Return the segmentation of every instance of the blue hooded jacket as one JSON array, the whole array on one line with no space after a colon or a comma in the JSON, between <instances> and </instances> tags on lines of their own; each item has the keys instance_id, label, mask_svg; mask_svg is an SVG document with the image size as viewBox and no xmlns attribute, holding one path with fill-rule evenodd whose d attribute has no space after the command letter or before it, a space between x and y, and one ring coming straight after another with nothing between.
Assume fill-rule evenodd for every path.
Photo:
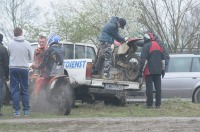
<instances>
[{"instance_id":1,"label":"blue hooded jacket","mask_svg":"<svg viewBox=\"0 0 200 132\"><path fill-rule=\"evenodd\" d=\"M118 17L114 17L110 20L111 21L106 24L101 32L99 39L99 40L103 42L107 42L111 44L115 43L114 42L114 38L115 39L119 42L125 42L125 41L124 37L120 36L118 33L118 29L117 22L119 19Z\"/></svg>"}]
</instances>

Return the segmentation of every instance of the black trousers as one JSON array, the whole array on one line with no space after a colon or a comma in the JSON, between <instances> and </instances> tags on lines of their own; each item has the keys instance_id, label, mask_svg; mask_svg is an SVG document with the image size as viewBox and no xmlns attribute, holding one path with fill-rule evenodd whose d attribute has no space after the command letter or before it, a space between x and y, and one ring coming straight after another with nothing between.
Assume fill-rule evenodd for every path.
<instances>
[{"instance_id":1,"label":"black trousers","mask_svg":"<svg viewBox=\"0 0 200 132\"><path fill-rule=\"evenodd\" d=\"M146 89L146 94L147 98L146 103L147 106L153 106L153 85L154 85L156 92L155 97L156 101L155 104L156 106L160 106L161 104L161 75L159 74L151 74L146 76L145 75Z\"/></svg>"}]
</instances>

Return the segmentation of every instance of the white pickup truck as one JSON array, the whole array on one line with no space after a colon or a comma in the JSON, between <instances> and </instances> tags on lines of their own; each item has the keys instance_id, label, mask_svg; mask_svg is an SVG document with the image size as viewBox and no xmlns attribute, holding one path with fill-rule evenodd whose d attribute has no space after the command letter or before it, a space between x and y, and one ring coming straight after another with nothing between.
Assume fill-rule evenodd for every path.
<instances>
[{"instance_id":1,"label":"white pickup truck","mask_svg":"<svg viewBox=\"0 0 200 132\"><path fill-rule=\"evenodd\" d=\"M144 92L143 91L139 89L139 83L137 82L130 81L108 80L93 78L92 77L92 72L93 64L95 61L97 57L96 58L97 49L95 45L93 44L81 43L61 42L64 48L65 53L64 62L64 66L65 70L64 73L69 76L68 77L74 93L73 93L75 101L76 100L80 100L83 102L92 103L97 100L103 100L105 104L112 104L122 106L126 104L126 97L129 96L143 96ZM9 92L9 88L7 87L5 91L6 98L5 99L6 104L8 104L10 100ZM38 47L38 43L31 43L33 54L34 50Z\"/></svg>"},{"instance_id":2,"label":"white pickup truck","mask_svg":"<svg viewBox=\"0 0 200 132\"><path fill-rule=\"evenodd\" d=\"M93 63L95 62L97 50L96 46L94 44L78 43L61 42L64 48L65 52L65 58L64 62L65 74L67 74L70 80L72 86L74 90L74 96L76 100L81 100L85 102L91 103L97 100L103 100L105 104L109 104L120 105L122 106L126 104L126 97L129 96L143 96L144 92L140 90L138 82L128 81L108 80L93 78L92 75L92 71Z\"/></svg>"}]
</instances>

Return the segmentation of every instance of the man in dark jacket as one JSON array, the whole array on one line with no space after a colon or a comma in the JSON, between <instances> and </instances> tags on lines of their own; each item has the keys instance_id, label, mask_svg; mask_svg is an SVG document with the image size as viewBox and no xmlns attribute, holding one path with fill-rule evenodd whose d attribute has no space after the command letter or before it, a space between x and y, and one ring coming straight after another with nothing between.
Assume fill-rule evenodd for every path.
<instances>
[{"instance_id":1,"label":"man in dark jacket","mask_svg":"<svg viewBox=\"0 0 200 132\"><path fill-rule=\"evenodd\" d=\"M95 65L95 71L99 71L100 69L100 64L102 64L104 60L105 61L104 66L104 73L103 78L105 79L109 79L110 75L109 73L112 63L112 53L111 46L113 43L115 38L118 42L125 42L125 38L119 35L118 30L118 28L120 28L124 29L124 27L126 24L126 20L122 18L114 17L104 26L104 27L101 32L99 39L100 42L99 46L99 50L98 57L97 61Z\"/></svg>"},{"instance_id":2,"label":"man in dark jacket","mask_svg":"<svg viewBox=\"0 0 200 132\"><path fill-rule=\"evenodd\" d=\"M7 47L4 47L2 43L3 39L3 35L1 33L0 36L0 116L2 116L1 110L3 103L3 96L4 90L3 92L4 86L4 80L8 81L9 77L9 61L8 52L6 48Z\"/></svg>"},{"instance_id":3,"label":"man in dark jacket","mask_svg":"<svg viewBox=\"0 0 200 132\"><path fill-rule=\"evenodd\" d=\"M144 35L144 44L141 55L140 68L140 72L139 76L145 78L146 86L146 97L147 95L146 106L147 108L151 108L153 105L153 82L156 92L156 100L155 104L156 108L160 108L161 102L161 74L163 78L164 77L165 71L165 58L163 52L163 48L157 43L153 34L154 33L148 32Z\"/></svg>"}]
</instances>

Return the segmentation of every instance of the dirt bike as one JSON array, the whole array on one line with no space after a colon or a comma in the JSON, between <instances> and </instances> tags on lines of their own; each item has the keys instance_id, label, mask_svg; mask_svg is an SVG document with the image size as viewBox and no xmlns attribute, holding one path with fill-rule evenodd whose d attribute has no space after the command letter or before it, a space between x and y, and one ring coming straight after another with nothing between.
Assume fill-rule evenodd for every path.
<instances>
[{"instance_id":1,"label":"dirt bike","mask_svg":"<svg viewBox=\"0 0 200 132\"><path fill-rule=\"evenodd\" d=\"M131 38L125 43L123 43L123 44L116 41L114 43L111 47L113 51L112 54L113 61L112 66L110 70L110 74L112 79L123 81L135 81L138 79L139 67L139 57L136 53L137 49L137 47L143 44L143 40L141 39L135 38ZM104 67L103 66L104 61L101 61L100 66L100 67ZM97 74L102 74L103 69L100 69L100 72Z\"/></svg>"},{"instance_id":2,"label":"dirt bike","mask_svg":"<svg viewBox=\"0 0 200 132\"><path fill-rule=\"evenodd\" d=\"M62 114L66 115L70 114L71 109L74 101L73 100L73 90L70 84L69 80L66 75L60 75L52 77L48 82L48 84L44 87L42 87L40 91L36 94L35 92L34 94L35 83L37 78L41 78L42 77L38 74L31 74L29 78L30 85L29 86L31 95L30 102L31 106L31 110L36 111L39 109L41 110L41 108L47 110L52 108L46 106L48 105L46 104L50 104L53 109L58 108L60 114ZM47 108L44 108L45 107Z\"/></svg>"}]
</instances>

